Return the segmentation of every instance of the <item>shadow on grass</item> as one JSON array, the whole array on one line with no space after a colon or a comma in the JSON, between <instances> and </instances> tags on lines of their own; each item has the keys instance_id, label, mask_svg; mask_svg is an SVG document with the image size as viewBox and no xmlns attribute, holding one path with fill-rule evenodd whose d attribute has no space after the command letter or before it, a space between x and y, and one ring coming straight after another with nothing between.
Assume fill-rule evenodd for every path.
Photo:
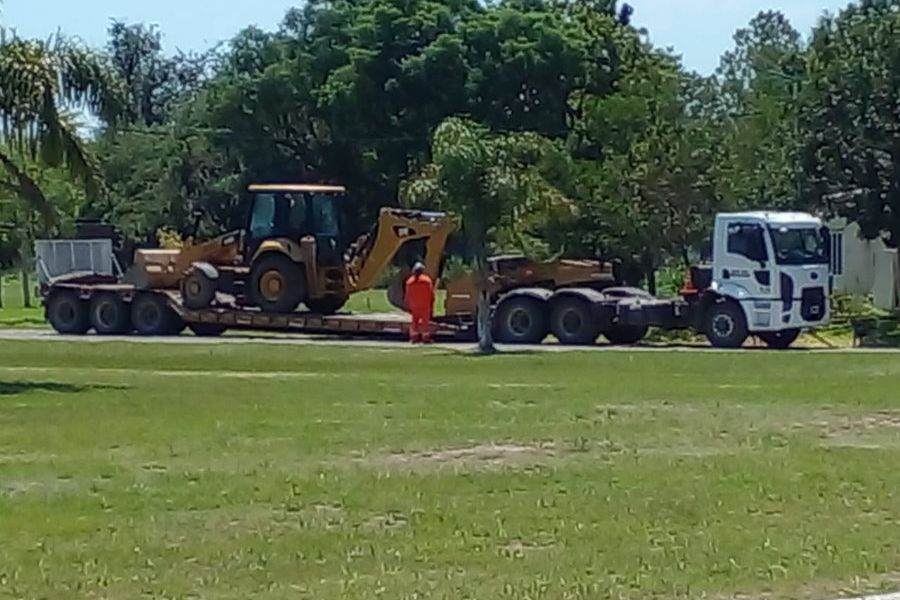
<instances>
[{"instance_id":1,"label":"shadow on grass","mask_svg":"<svg viewBox=\"0 0 900 600\"><path fill-rule=\"evenodd\" d=\"M99 390L120 390L129 389L130 386L122 385L94 384L74 384L45 381L0 381L0 397L18 395L35 392L41 392L68 393L73 394Z\"/></svg>"}]
</instances>

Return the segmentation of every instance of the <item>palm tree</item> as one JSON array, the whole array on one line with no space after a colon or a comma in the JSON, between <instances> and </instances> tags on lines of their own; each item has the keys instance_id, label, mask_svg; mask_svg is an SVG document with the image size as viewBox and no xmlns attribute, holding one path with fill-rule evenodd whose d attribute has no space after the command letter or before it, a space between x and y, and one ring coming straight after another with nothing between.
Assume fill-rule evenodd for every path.
<instances>
[{"instance_id":1,"label":"palm tree","mask_svg":"<svg viewBox=\"0 0 900 600\"><path fill-rule=\"evenodd\" d=\"M31 212L39 214L44 229L49 229L56 220L54 208L41 189L29 167L48 168L63 167L82 185L89 196L101 195L103 187L97 163L78 134L74 111L87 111L98 116L104 123L113 124L122 110L122 88L115 74L102 57L70 39L57 35L45 41L23 39L0 27L0 187L17 196Z\"/></svg>"},{"instance_id":2,"label":"palm tree","mask_svg":"<svg viewBox=\"0 0 900 600\"><path fill-rule=\"evenodd\" d=\"M404 200L410 204L445 209L457 215L475 261L479 284L477 327L480 351L487 354L494 352L488 292L488 257L491 250L521 250L528 254L549 250L539 236L542 226L555 219L573 215L573 204L545 176L544 171L555 165L558 171L564 154L549 141L531 133L493 134L484 127L469 120L453 117L444 121L435 132L432 145L432 162L417 176L405 183L401 192Z\"/></svg>"}]
</instances>

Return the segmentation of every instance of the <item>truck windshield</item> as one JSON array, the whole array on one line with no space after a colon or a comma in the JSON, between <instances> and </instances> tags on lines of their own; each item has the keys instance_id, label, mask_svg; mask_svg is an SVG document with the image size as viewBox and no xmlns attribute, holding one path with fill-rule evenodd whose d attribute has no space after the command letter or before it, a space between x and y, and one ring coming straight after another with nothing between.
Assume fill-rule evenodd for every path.
<instances>
[{"instance_id":1,"label":"truck windshield","mask_svg":"<svg viewBox=\"0 0 900 600\"><path fill-rule=\"evenodd\" d=\"M771 232L777 263L787 265L828 264L827 249L819 230L815 228L790 228L784 227L778 228L772 227Z\"/></svg>"}]
</instances>

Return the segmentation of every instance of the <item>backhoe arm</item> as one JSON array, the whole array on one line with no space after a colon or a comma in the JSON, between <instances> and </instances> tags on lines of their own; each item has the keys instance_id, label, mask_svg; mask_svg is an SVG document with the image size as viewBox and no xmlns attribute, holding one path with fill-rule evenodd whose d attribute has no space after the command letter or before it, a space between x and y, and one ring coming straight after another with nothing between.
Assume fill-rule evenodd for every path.
<instances>
[{"instance_id":1,"label":"backhoe arm","mask_svg":"<svg viewBox=\"0 0 900 600\"><path fill-rule=\"evenodd\" d=\"M455 224L445 213L386 208L382 208L374 232L367 235L347 257L346 266L351 291L356 292L372 288L386 268L390 265L397 253L407 242L415 240L426 240L426 250L423 259L428 274L436 279L439 274L440 263L449 235L455 230Z\"/></svg>"}]
</instances>

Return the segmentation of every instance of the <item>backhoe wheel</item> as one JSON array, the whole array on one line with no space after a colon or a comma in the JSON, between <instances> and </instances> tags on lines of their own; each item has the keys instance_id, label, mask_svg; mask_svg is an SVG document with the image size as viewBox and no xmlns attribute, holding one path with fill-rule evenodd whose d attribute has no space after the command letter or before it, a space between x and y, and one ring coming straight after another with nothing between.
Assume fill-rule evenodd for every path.
<instances>
[{"instance_id":1,"label":"backhoe wheel","mask_svg":"<svg viewBox=\"0 0 900 600\"><path fill-rule=\"evenodd\" d=\"M324 297L307 299L305 303L307 307L311 312L323 315L331 315L337 313L346 303L348 297L335 295L330 295Z\"/></svg>"},{"instance_id":2,"label":"backhoe wheel","mask_svg":"<svg viewBox=\"0 0 900 600\"><path fill-rule=\"evenodd\" d=\"M120 297L111 293L102 293L94 296L90 304L90 321L96 332L101 335L117 335L129 333L131 329L130 309Z\"/></svg>"},{"instance_id":3,"label":"backhoe wheel","mask_svg":"<svg viewBox=\"0 0 900 600\"><path fill-rule=\"evenodd\" d=\"M226 326L213 323L191 323L186 327L195 335L199 337L218 337L224 334L227 329Z\"/></svg>"},{"instance_id":4,"label":"backhoe wheel","mask_svg":"<svg viewBox=\"0 0 900 600\"><path fill-rule=\"evenodd\" d=\"M536 344L541 343L548 333L548 328L546 312L547 308L546 304L535 299L526 297L513 297L501 302L494 315L494 325L498 341L502 343L517 344Z\"/></svg>"},{"instance_id":5,"label":"backhoe wheel","mask_svg":"<svg viewBox=\"0 0 900 600\"><path fill-rule=\"evenodd\" d=\"M306 285L303 268L285 255L277 254L269 254L261 258L251 269L250 278L251 292L254 303L266 312L287 313L293 312L306 297Z\"/></svg>"},{"instance_id":6,"label":"backhoe wheel","mask_svg":"<svg viewBox=\"0 0 900 600\"><path fill-rule=\"evenodd\" d=\"M153 293L144 293L136 296L132 303L131 317L134 327L139 334L150 336L175 335L184 329L184 324L180 317L171 309L162 295Z\"/></svg>"},{"instance_id":7,"label":"backhoe wheel","mask_svg":"<svg viewBox=\"0 0 900 600\"><path fill-rule=\"evenodd\" d=\"M741 348L749 335L746 320L741 307L733 301L722 301L711 305L707 310L705 322L705 332L708 340L712 346L719 348Z\"/></svg>"},{"instance_id":8,"label":"backhoe wheel","mask_svg":"<svg viewBox=\"0 0 900 600\"><path fill-rule=\"evenodd\" d=\"M209 277L200 269L192 268L182 280L181 285L181 293L185 307L194 310L198 310L208 308L212 303L216 296L217 282Z\"/></svg>"},{"instance_id":9,"label":"backhoe wheel","mask_svg":"<svg viewBox=\"0 0 900 600\"><path fill-rule=\"evenodd\" d=\"M785 330L770 332L760 332L756 334L769 348L781 350L787 349L796 341L800 334L800 329L789 329Z\"/></svg>"},{"instance_id":10,"label":"backhoe wheel","mask_svg":"<svg viewBox=\"0 0 900 600\"><path fill-rule=\"evenodd\" d=\"M74 291L59 291L53 293L46 302L46 315L47 319L55 331L62 334L79 335L85 334L90 329L90 320L88 303L80 299Z\"/></svg>"},{"instance_id":11,"label":"backhoe wheel","mask_svg":"<svg viewBox=\"0 0 900 600\"><path fill-rule=\"evenodd\" d=\"M561 344L570 345L587 345L594 344L599 334L599 326L587 301L575 298L563 298L555 302L551 314L551 329Z\"/></svg>"},{"instance_id":12,"label":"backhoe wheel","mask_svg":"<svg viewBox=\"0 0 900 600\"><path fill-rule=\"evenodd\" d=\"M611 344L618 345L628 345L635 344L644 339L648 332L647 326L622 325L613 325L602 331L602 333Z\"/></svg>"}]
</instances>

